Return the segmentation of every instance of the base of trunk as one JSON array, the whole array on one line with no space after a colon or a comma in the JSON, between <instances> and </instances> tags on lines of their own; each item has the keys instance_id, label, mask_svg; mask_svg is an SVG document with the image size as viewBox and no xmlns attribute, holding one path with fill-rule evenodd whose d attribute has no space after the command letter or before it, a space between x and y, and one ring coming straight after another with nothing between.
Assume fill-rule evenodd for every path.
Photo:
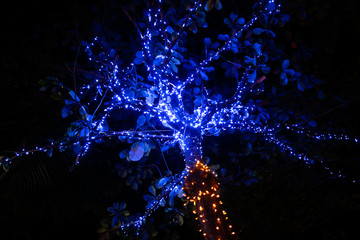
<instances>
[{"instance_id":1,"label":"base of trunk","mask_svg":"<svg viewBox=\"0 0 360 240\"><path fill-rule=\"evenodd\" d=\"M194 204L197 209L193 212L196 214L201 226L203 234L206 240L227 240L236 239L235 233L231 231L232 226L225 223L227 219L226 212L221 207L222 203L219 198L218 189L218 185L215 172L213 172L204 164L198 161L196 163L187 169L189 173L184 184L184 190L190 202Z\"/></svg>"}]
</instances>

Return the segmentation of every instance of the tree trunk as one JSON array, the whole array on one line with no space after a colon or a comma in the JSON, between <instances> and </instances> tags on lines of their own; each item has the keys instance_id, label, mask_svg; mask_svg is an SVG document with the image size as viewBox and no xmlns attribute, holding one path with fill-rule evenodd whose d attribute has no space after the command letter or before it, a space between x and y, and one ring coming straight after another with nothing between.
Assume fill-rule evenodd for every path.
<instances>
[{"instance_id":1,"label":"tree trunk","mask_svg":"<svg viewBox=\"0 0 360 240\"><path fill-rule=\"evenodd\" d=\"M193 138L189 138L185 144L187 148L185 152L185 159L187 167L188 175L186 178L184 185L184 190L190 202L194 204L196 210L193 212L197 215L205 240L227 240L236 239L235 233L231 231L232 226L227 224L227 219L226 212L221 207L222 203L219 196L218 191L217 175L207 167L203 160L201 153L201 141L195 137Z\"/></svg>"}]
</instances>

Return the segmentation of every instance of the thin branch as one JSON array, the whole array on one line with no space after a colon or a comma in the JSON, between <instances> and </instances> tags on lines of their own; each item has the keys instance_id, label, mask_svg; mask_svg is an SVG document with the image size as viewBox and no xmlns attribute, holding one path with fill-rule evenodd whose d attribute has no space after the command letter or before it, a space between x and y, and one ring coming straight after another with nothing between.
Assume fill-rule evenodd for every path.
<instances>
[{"instance_id":1,"label":"thin branch","mask_svg":"<svg viewBox=\"0 0 360 240\"><path fill-rule=\"evenodd\" d=\"M75 59L73 69L73 77L74 91L76 94L76 66L77 62L81 47L81 44L79 44L79 45Z\"/></svg>"},{"instance_id":2,"label":"thin branch","mask_svg":"<svg viewBox=\"0 0 360 240\"><path fill-rule=\"evenodd\" d=\"M327 111L317 115L313 117L308 119L297 126L302 126L313 120L315 120L326 116L327 115L331 114L333 112L343 108L355 102L360 98L358 97L355 98L349 101L342 104L336 106L328 110Z\"/></svg>"},{"instance_id":3,"label":"thin branch","mask_svg":"<svg viewBox=\"0 0 360 240\"><path fill-rule=\"evenodd\" d=\"M139 28L136 22L131 16L126 9L122 6L121 8L124 13L133 25L135 29L136 29L138 33L140 38L142 38L143 37Z\"/></svg>"}]
</instances>

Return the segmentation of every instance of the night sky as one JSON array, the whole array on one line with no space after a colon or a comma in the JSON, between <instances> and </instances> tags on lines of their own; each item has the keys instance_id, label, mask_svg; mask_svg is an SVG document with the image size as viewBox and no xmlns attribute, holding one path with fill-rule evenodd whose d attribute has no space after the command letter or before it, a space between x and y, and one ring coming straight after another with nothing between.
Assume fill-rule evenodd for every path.
<instances>
[{"instance_id":1,"label":"night sky","mask_svg":"<svg viewBox=\"0 0 360 240\"><path fill-rule=\"evenodd\" d=\"M0 156L8 154L6 150L15 150L47 144L47 139L55 139L63 136L69 123L68 119L61 119L62 102L54 99L49 91L41 92L38 81L50 76L56 77L70 87L73 82L72 69L81 40L88 39L107 28L107 35L117 38L112 32L125 36L132 29L132 25L121 11L121 4L109 0L101 2L95 1L17 2L2 7L1 22L2 40L0 82ZM126 189L122 179L114 168L121 145L100 146L80 166L72 167L72 156L55 154L56 163L40 153L25 157L0 178L0 239L99 239L98 229L102 219L107 217L107 207L123 199L132 202L129 206L131 213L142 212L145 204L142 200L142 193ZM232 223L242 239L359 239L360 185L331 178L321 169L316 167L309 169L300 162L294 162L279 153L279 160L246 162L245 168L251 168L258 176L259 182L247 185L240 179L222 183L223 190L222 194ZM345 132L354 137L360 137L359 119L360 61L359 49L360 29L358 18L360 6L358 0L289 0L283 10L291 15L292 21L279 32L275 41L283 43L290 52L295 51L304 45L311 49L312 57L304 62L303 70L327 82L320 86L325 93L325 99L314 102L308 98L298 102L300 110L309 108L320 129L334 129ZM320 149L330 161L330 165L339 166L352 177L360 180L359 145L338 143ZM235 136L205 140L213 161L222 164L231 158L231 154L239 156L241 152ZM170 226L171 231L178 232L180 239L202 239L191 226L196 224L190 213L182 227ZM168 154L168 160L175 159L175 154ZM155 214L155 219L162 219L162 213ZM175 168L183 162L169 164ZM116 148L115 152L107 153L110 148ZM128 7L130 1L120 1ZM242 1L228 1L240 5ZM160 234L157 239L168 239ZM43 172L43 177L33 173ZM226 1L222 0L225 11ZM215 152L213 143L219 150Z\"/></svg>"}]
</instances>

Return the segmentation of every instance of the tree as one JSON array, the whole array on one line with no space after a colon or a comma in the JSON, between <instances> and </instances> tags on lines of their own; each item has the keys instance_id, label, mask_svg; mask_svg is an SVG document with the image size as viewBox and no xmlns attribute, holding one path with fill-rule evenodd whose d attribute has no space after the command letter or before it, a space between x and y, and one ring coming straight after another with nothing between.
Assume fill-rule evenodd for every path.
<instances>
[{"instance_id":1,"label":"tree","mask_svg":"<svg viewBox=\"0 0 360 240\"><path fill-rule=\"evenodd\" d=\"M148 203L145 214L134 219L128 218L124 203L116 204L108 210L114 215L112 224L115 230L124 230L133 227L139 230L143 223L158 207L166 204L176 212L173 198L187 196L187 201L193 203L206 239L228 239L232 237L231 225L225 225L225 212L218 207L222 204L218 198L216 173L207 166L208 162L202 152L202 142L205 137L240 132L248 142L248 149L259 138L274 145L294 159L301 160L309 166L317 162L334 177L345 178L341 171L331 169L319 155L305 153L301 145L295 147L290 143L295 134L303 135L314 141L340 141L358 142L357 138L352 138L342 133L316 133L307 128L316 124L305 115L294 113L291 108L280 107L277 103L297 96L285 96L289 88L295 86L299 94L322 82L315 78L301 73L275 43L275 34L270 27L284 24L289 16L280 14L281 3L273 1L260 1L254 5L252 14L243 18L232 12L218 28L229 26L227 33L215 34L206 31L214 20L207 22L206 16L222 8L221 1L189 1L184 4L158 1L149 4L143 20L138 20L129 14L127 9L123 9L136 30L140 44L126 53L106 42L104 37L97 36L90 42L83 42L81 47L87 55L89 71L79 73L87 82L78 87L79 77L74 77L73 88L66 87L56 79L42 80L43 90L56 86L60 95L66 96L61 114L65 118L70 117L74 119L67 131L66 136L46 146L28 150L17 151L14 157L2 158L5 168L19 157L34 152L46 152L50 157L55 149L72 152L76 158L76 165L97 144L102 144L116 138L131 145L120 153L120 158L145 166L151 151L159 146L163 152L178 147L184 156L184 171L170 171L148 187L150 194L143 196ZM279 90L266 84L268 80L279 79L283 89ZM137 191L140 182L135 178L128 182ZM117 167L127 174L130 162ZM134 56L132 61L121 56ZM161 194L156 194L156 188L161 189ZM130 118L130 122L123 121Z\"/></svg>"}]
</instances>

